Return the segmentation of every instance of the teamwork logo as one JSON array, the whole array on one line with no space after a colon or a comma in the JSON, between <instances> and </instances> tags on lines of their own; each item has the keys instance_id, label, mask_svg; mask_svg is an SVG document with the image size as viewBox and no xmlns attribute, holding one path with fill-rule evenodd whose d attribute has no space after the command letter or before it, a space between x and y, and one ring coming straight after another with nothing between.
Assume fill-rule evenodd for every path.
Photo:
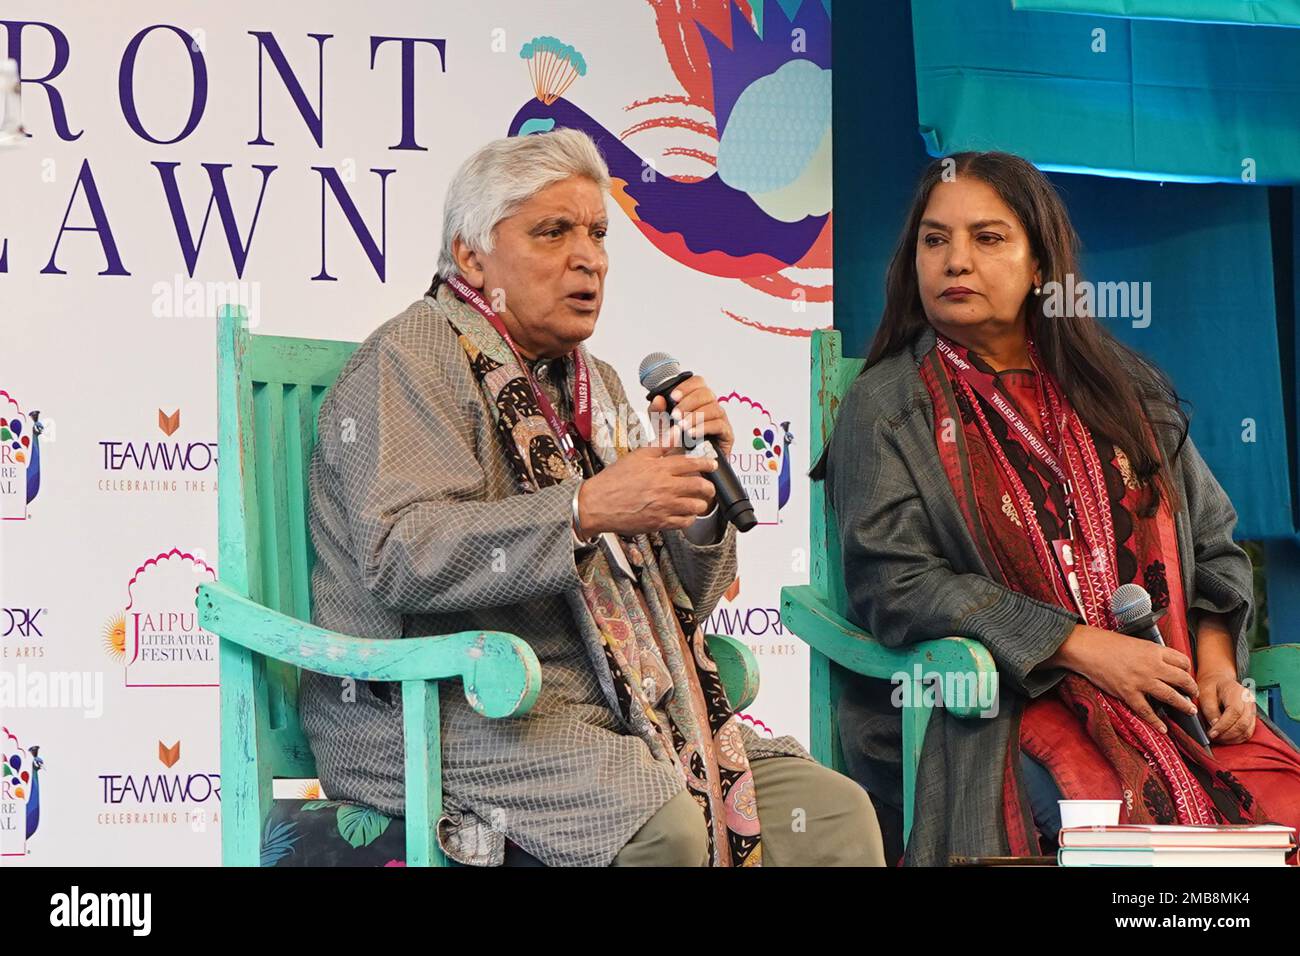
<instances>
[{"instance_id":1,"label":"teamwork logo","mask_svg":"<svg viewBox=\"0 0 1300 956\"><path fill-rule=\"evenodd\" d=\"M40 453L40 436L44 429L38 409L24 413L18 403L7 391L0 389L0 520L25 520L28 516L28 506L36 497L40 489L41 468Z\"/></svg>"},{"instance_id":2,"label":"teamwork logo","mask_svg":"<svg viewBox=\"0 0 1300 956\"><path fill-rule=\"evenodd\" d=\"M98 774L101 808L96 821L102 825L136 825L185 824L197 831L206 829L207 824L219 822L221 779L218 771L207 769L189 769L182 754L182 740L170 744L157 739L157 759L162 769L131 769Z\"/></svg>"},{"instance_id":3,"label":"teamwork logo","mask_svg":"<svg viewBox=\"0 0 1300 956\"><path fill-rule=\"evenodd\" d=\"M128 603L122 611L113 615L105 624L102 637L105 652L123 664L125 687L217 687L219 669L217 636L198 626L194 592L200 583L216 579L216 572L199 557L174 548L150 558L137 568L127 584Z\"/></svg>"},{"instance_id":4,"label":"teamwork logo","mask_svg":"<svg viewBox=\"0 0 1300 956\"><path fill-rule=\"evenodd\" d=\"M99 480L99 489L103 491L119 491L194 490L188 485L203 483L200 490L207 489L206 479L215 475L217 460L217 442L188 439L177 435L182 425L180 408L168 413L159 407L157 411L157 428L164 437L160 439L119 438L99 441L102 457L101 467L106 476ZM216 486L214 477L211 486L214 491Z\"/></svg>"},{"instance_id":5,"label":"teamwork logo","mask_svg":"<svg viewBox=\"0 0 1300 956\"><path fill-rule=\"evenodd\" d=\"M0 607L0 659L41 658L45 656L45 629L48 625L49 609L44 607L19 606Z\"/></svg>"},{"instance_id":6,"label":"teamwork logo","mask_svg":"<svg viewBox=\"0 0 1300 956\"><path fill-rule=\"evenodd\" d=\"M705 633L722 634L743 640L757 656L766 658L777 657L792 659L800 655L800 644L786 630L779 607L763 604L751 604L740 601L740 580L738 576L702 624Z\"/></svg>"},{"instance_id":7,"label":"teamwork logo","mask_svg":"<svg viewBox=\"0 0 1300 956\"><path fill-rule=\"evenodd\" d=\"M734 391L718 399L724 406L735 435L735 441L730 457L730 463L754 507L754 513L760 525L780 524L780 512L790 501L792 485L790 447L794 441L789 421L776 422L773 415L756 400Z\"/></svg>"},{"instance_id":8,"label":"teamwork logo","mask_svg":"<svg viewBox=\"0 0 1300 956\"><path fill-rule=\"evenodd\" d=\"M27 854L27 843L37 831L40 821L40 776L44 761L39 755L40 746L25 747L8 727L0 727L0 759L3 763L0 773L0 857L21 857Z\"/></svg>"}]
</instances>

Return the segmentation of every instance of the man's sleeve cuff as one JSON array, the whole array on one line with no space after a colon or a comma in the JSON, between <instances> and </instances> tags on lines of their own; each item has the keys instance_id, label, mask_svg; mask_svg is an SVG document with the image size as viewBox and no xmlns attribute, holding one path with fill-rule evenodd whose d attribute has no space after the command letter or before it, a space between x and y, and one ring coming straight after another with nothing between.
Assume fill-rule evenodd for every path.
<instances>
[{"instance_id":1,"label":"man's sleeve cuff","mask_svg":"<svg viewBox=\"0 0 1300 956\"><path fill-rule=\"evenodd\" d=\"M725 536L725 528L719 526L719 508L716 499L713 508L707 513L698 517L692 524L683 530L683 535L690 543L700 546L707 546L720 543Z\"/></svg>"}]
</instances>

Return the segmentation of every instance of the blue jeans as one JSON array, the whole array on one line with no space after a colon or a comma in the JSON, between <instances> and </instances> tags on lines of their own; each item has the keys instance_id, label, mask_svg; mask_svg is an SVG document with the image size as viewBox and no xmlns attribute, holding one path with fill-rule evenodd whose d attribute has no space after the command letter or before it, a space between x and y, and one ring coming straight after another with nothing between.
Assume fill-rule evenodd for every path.
<instances>
[{"instance_id":1,"label":"blue jeans","mask_svg":"<svg viewBox=\"0 0 1300 956\"><path fill-rule=\"evenodd\" d=\"M1022 751L1021 769L1023 781L1028 792L1028 796L1034 822L1043 837L1055 841L1061 826L1060 808L1057 802L1061 797L1061 793L1046 767Z\"/></svg>"}]
</instances>

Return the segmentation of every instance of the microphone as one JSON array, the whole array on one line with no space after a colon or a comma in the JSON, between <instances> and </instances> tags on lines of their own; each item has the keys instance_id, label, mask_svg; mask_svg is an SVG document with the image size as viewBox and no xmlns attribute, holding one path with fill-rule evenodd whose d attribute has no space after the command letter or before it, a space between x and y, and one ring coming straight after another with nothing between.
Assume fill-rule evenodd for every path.
<instances>
[{"instance_id":1,"label":"microphone","mask_svg":"<svg viewBox=\"0 0 1300 956\"><path fill-rule=\"evenodd\" d=\"M739 532L746 532L757 525L752 505L729 463L718 451L716 443L709 437L708 441L717 456L718 468L705 476L714 486L718 504L725 519L736 526ZM667 353L655 352L647 355L640 364L639 379L648 392L647 401L662 394L670 413L676 405L669 393L679 384L692 376L694 372L682 370L679 362Z\"/></svg>"},{"instance_id":2,"label":"microphone","mask_svg":"<svg viewBox=\"0 0 1300 956\"><path fill-rule=\"evenodd\" d=\"M1163 611L1153 613L1151 597L1144 587L1135 583L1125 583L1113 592L1110 599L1110 607L1120 632L1166 646L1155 622L1163 615ZM1162 706L1165 716L1204 746L1206 750L1211 752L1210 743L1198 715L1191 715L1181 712L1172 712Z\"/></svg>"}]
</instances>

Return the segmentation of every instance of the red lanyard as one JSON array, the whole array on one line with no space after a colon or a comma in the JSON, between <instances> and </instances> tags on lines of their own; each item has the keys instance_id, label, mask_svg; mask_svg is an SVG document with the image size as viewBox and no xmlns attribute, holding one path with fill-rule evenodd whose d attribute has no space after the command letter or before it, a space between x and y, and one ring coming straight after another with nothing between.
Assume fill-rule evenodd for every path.
<instances>
[{"instance_id":1,"label":"red lanyard","mask_svg":"<svg viewBox=\"0 0 1300 956\"><path fill-rule=\"evenodd\" d=\"M980 394L1006 421L1016 432L1030 449L1053 473L1061 484L1068 484L1069 480L1057 457L1023 418L1015 407L997 390L992 386L992 376L980 373L947 342L941 337L936 337L936 348L957 370L962 379Z\"/></svg>"},{"instance_id":2,"label":"red lanyard","mask_svg":"<svg viewBox=\"0 0 1300 956\"><path fill-rule=\"evenodd\" d=\"M573 405L576 420L572 423L562 421L549 400L536 382L504 323L479 292L458 275L451 275L444 280L458 296L482 314L503 338L519 363L537 402L569 462L580 462L581 455L573 440L572 430L576 429L584 441L590 441L592 432L589 373L580 351L576 349L572 352L575 368Z\"/></svg>"},{"instance_id":3,"label":"red lanyard","mask_svg":"<svg viewBox=\"0 0 1300 956\"><path fill-rule=\"evenodd\" d=\"M1076 514L1073 486L1058 457L1047 444L1023 418L1013 404L993 386L994 377L978 370L949 343L944 338L936 336L936 349L956 370L960 378L991 405L1022 439L1024 445L1049 468L1062 486L1067 508L1066 537L1046 543L1061 573L1061 581L1067 588L1068 598L1057 590L1059 600L1072 600L1083 619L1087 621L1086 605L1079 576L1080 567L1075 544ZM1048 406L1047 389L1043 387L1040 371L1040 417L1049 442L1057 435ZM1016 482L1027 520L1034 521L1032 502L1021 483ZM1037 538L1031 534L1031 542Z\"/></svg>"},{"instance_id":4,"label":"red lanyard","mask_svg":"<svg viewBox=\"0 0 1300 956\"><path fill-rule=\"evenodd\" d=\"M941 336L936 336L936 347L944 358L956 369L959 376L995 409L1022 440L1024 444L1053 474L1062 487L1067 507L1067 538L1073 540L1076 515L1072 482L1062 466L1057 456L1014 406L993 384L993 376L979 372ZM1044 430L1054 437L1057 431L1052 425L1045 401L1040 401L1040 411Z\"/></svg>"}]
</instances>

